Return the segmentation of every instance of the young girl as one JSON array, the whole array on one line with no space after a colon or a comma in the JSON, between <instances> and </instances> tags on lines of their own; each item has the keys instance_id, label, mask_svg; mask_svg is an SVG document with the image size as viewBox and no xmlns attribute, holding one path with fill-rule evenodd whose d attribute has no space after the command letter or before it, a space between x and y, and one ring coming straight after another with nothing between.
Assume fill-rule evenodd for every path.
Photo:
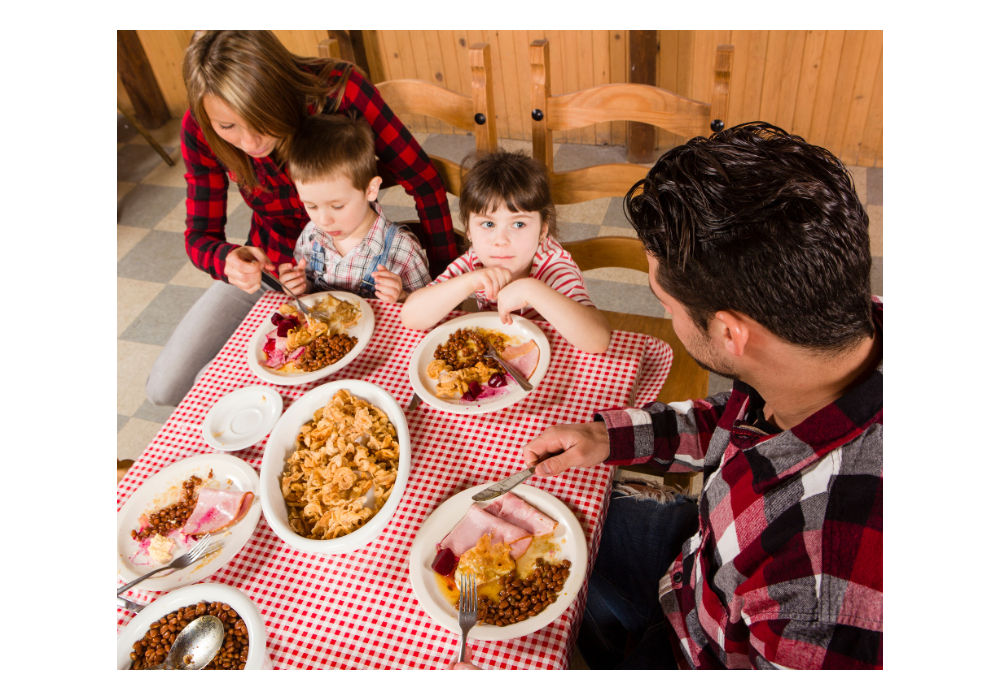
<instances>
[{"instance_id":1,"label":"young girl","mask_svg":"<svg viewBox=\"0 0 1000 700\"><path fill-rule=\"evenodd\" d=\"M588 353L602 353L607 349L610 339L610 328L605 318L589 298L580 270L571 257L554 239L556 218L544 165L524 153L499 151L482 156L464 178L460 199L460 217L467 230L472 246L469 252L457 259L429 285L410 294L402 310L402 323L410 329L422 330L432 327L466 298L474 294L481 311L498 311L504 324L512 323L511 314L516 311L526 318L547 320L574 346Z\"/></svg>"}]
</instances>

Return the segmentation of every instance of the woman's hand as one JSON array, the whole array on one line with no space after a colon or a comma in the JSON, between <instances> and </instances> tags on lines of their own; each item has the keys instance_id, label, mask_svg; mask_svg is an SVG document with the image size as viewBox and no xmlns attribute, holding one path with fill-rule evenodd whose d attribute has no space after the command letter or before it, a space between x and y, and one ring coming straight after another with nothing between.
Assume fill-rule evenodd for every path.
<instances>
[{"instance_id":1,"label":"woman's hand","mask_svg":"<svg viewBox=\"0 0 1000 700\"><path fill-rule=\"evenodd\" d=\"M513 322L511 312L519 310L527 306L533 306L529 297L534 286L538 284L544 284L532 278L526 278L511 282L500 291L497 298L498 313L503 324L509 325Z\"/></svg>"},{"instance_id":2,"label":"woman's hand","mask_svg":"<svg viewBox=\"0 0 1000 700\"><path fill-rule=\"evenodd\" d=\"M469 273L469 277L472 282L472 292L484 290L490 300L496 300L501 290L512 281L512 274L507 270L503 268L483 268L475 272Z\"/></svg>"},{"instance_id":3,"label":"woman's hand","mask_svg":"<svg viewBox=\"0 0 1000 700\"><path fill-rule=\"evenodd\" d=\"M549 476L558 474L570 468L577 467L588 468L600 464L610 457L610 444L607 426L601 421L583 424L558 425L548 428L522 448L523 457L526 464L536 464L536 475Z\"/></svg>"},{"instance_id":4,"label":"woman's hand","mask_svg":"<svg viewBox=\"0 0 1000 700\"><path fill-rule=\"evenodd\" d=\"M403 288L403 284L400 276L388 270L385 266L380 264L372 275L375 281L375 296L383 301L392 302L404 302L408 294Z\"/></svg>"},{"instance_id":5,"label":"woman's hand","mask_svg":"<svg viewBox=\"0 0 1000 700\"><path fill-rule=\"evenodd\" d=\"M230 283L248 293L254 293L260 288L261 280L261 269L274 270L274 266L263 251L256 247L244 246L232 250L226 257L224 273Z\"/></svg>"},{"instance_id":6,"label":"woman's hand","mask_svg":"<svg viewBox=\"0 0 1000 700\"><path fill-rule=\"evenodd\" d=\"M279 280L285 287L297 296L300 296L308 292L308 281L305 272L306 260L302 259L295 265L288 263L283 263L278 265Z\"/></svg>"}]
</instances>

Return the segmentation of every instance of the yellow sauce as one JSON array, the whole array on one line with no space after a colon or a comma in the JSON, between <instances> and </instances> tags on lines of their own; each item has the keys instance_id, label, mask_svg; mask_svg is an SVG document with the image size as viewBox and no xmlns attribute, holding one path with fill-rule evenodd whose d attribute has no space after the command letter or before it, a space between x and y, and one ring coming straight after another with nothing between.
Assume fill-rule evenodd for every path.
<instances>
[{"instance_id":1,"label":"yellow sauce","mask_svg":"<svg viewBox=\"0 0 1000 700\"><path fill-rule=\"evenodd\" d=\"M524 579L534 568L536 559L540 557L547 562L561 561L559 545L551 534L541 537L534 538L527 551L516 562L516 571L519 578ZM457 584L452 576L445 577L433 571L434 577L440 592L452 607L457 607L459 598L459 592ZM478 586L478 594L498 602L501 588L499 579Z\"/></svg>"}]
</instances>

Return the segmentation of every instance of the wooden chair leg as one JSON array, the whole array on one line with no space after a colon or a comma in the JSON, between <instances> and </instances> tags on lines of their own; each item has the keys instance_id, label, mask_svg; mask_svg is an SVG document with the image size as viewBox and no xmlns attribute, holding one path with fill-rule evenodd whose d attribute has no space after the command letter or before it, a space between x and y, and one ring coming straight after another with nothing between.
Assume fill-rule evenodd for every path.
<instances>
[{"instance_id":1,"label":"wooden chair leg","mask_svg":"<svg viewBox=\"0 0 1000 700\"><path fill-rule=\"evenodd\" d=\"M117 479L119 483L124 475L134 462L134 460L117 460Z\"/></svg>"},{"instance_id":2,"label":"wooden chair leg","mask_svg":"<svg viewBox=\"0 0 1000 700\"><path fill-rule=\"evenodd\" d=\"M158 153L171 168L174 164L173 160L151 134L134 119L123 107L119 101L117 105L118 110L124 115L127 120L145 139Z\"/></svg>"}]
</instances>

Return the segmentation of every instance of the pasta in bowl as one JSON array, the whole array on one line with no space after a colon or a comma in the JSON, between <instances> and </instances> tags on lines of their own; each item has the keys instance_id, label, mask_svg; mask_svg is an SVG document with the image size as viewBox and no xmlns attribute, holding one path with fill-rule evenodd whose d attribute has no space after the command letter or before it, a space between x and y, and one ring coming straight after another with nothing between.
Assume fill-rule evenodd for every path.
<instances>
[{"instance_id":1,"label":"pasta in bowl","mask_svg":"<svg viewBox=\"0 0 1000 700\"><path fill-rule=\"evenodd\" d=\"M401 498L410 470L410 442L404 414L388 392L365 381L345 380L318 386L292 404L275 427L265 449L261 467L261 500L266 520L277 535L289 545L303 551L328 554L346 553L361 548L377 538L389 521Z\"/></svg>"}]
</instances>

